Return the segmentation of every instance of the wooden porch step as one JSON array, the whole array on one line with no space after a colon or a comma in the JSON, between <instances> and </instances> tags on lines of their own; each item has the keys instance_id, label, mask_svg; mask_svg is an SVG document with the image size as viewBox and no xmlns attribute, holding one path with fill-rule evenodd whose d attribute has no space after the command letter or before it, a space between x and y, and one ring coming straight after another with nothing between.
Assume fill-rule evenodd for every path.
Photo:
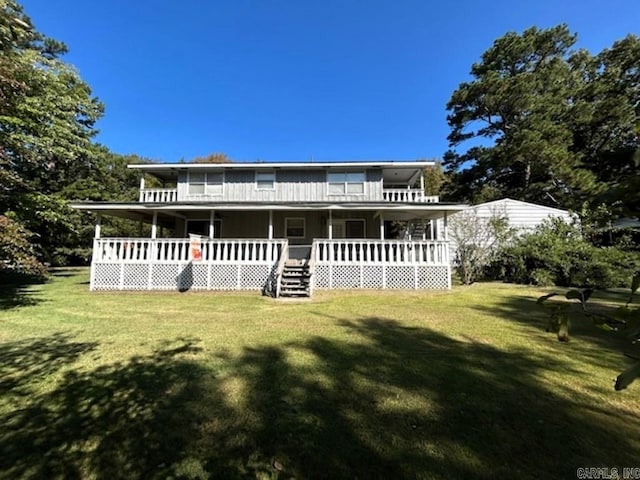
<instances>
[{"instance_id":1,"label":"wooden porch step","mask_svg":"<svg viewBox=\"0 0 640 480\"><path fill-rule=\"evenodd\" d=\"M304 290L305 291L299 290L294 291L290 290L282 290L281 293L281 297L294 297L292 296L308 297L310 296L308 291Z\"/></svg>"},{"instance_id":2,"label":"wooden porch step","mask_svg":"<svg viewBox=\"0 0 640 480\"><path fill-rule=\"evenodd\" d=\"M306 272L289 272L285 271L282 275L283 278L309 278L310 274Z\"/></svg>"},{"instance_id":3,"label":"wooden porch step","mask_svg":"<svg viewBox=\"0 0 640 480\"><path fill-rule=\"evenodd\" d=\"M280 280L280 296L285 297L289 297L310 296L310 285L311 277L307 263L305 260L298 260L294 259L286 261Z\"/></svg>"},{"instance_id":4,"label":"wooden porch step","mask_svg":"<svg viewBox=\"0 0 640 480\"><path fill-rule=\"evenodd\" d=\"M310 285L309 283L305 284L298 284L284 283L282 284L281 285L281 292L283 288L284 289L287 289L292 290L290 289L308 290Z\"/></svg>"},{"instance_id":5,"label":"wooden porch step","mask_svg":"<svg viewBox=\"0 0 640 480\"><path fill-rule=\"evenodd\" d=\"M285 261L285 267L298 267L305 268L307 263L307 261L305 260L293 259L289 259Z\"/></svg>"}]
</instances>

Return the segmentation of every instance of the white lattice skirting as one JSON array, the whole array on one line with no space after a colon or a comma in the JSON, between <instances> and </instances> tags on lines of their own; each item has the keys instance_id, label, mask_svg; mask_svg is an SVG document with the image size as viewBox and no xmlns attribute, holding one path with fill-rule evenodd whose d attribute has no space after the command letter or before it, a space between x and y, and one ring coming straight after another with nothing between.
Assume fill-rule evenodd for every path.
<instances>
[{"instance_id":1,"label":"white lattice skirting","mask_svg":"<svg viewBox=\"0 0 640 480\"><path fill-rule=\"evenodd\" d=\"M448 266L393 265L315 265L315 288L320 289L450 289L451 283L450 270Z\"/></svg>"},{"instance_id":2,"label":"white lattice skirting","mask_svg":"<svg viewBox=\"0 0 640 480\"><path fill-rule=\"evenodd\" d=\"M149 263L99 262L92 264L91 277L91 290L177 290L181 291L192 290L261 290L274 281L276 265L264 264L213 264L189 262Z\"/></svg>"}]
</instances>

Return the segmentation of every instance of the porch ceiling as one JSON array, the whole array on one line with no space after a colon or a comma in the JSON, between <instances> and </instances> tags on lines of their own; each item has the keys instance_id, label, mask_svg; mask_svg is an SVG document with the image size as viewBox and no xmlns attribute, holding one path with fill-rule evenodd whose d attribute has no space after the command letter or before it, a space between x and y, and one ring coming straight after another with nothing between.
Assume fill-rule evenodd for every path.
<instances>
[{"instance_id":1,"label":"porch ceiling","mask_svg":"<svg viewBox=\"0 0 640 480\"><path fill-rule=\"evenodd\" d=\"M187 212L218 211L329 211L374 211L376 216L383 215L385 219L394 220L408 220L416 218L434 219L463 210L468 206L461 204L429 203L415 204L368 202L349 202L343 203L309 202L254 203L250 202L236 203L227 202L221 203L209 203L205 202L191 203L156 204L124 203L119 204L95 202L97 203L75 203L70 206L77 209L137 220L150 221L154 212L158 212L159 218L168 217L186 218Z\"/></svg>"},{"instance_id":2,"label":"porch ceiling","mask_svg":"<svg viewBox=\"0 0 640 480\"><path fill-rule=\"evenodd\" d=\"M91 213L98 213L104 216L111 216L150 224L152 223L154 210L142 209L125 209L97 208L80 208ZM170 228L175 225L175 218L186 219L187 217L183 214L177 212L167 211L157 211L158 215L157 220L158 226L168 227ZM79 207L72 205L73 209Z\"/></svg>"}]
</instances>

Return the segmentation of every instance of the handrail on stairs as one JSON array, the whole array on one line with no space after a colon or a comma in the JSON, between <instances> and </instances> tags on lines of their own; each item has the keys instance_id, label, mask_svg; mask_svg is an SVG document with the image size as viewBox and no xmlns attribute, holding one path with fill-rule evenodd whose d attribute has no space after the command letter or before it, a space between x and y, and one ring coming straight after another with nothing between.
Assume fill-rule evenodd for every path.
<instances>
[{"instance_id":1,"label":"handrail on stairs","mask_svg":"<svg viewBox=\"0 0 640 480\"><path fill-rule=\"evenodd\" d=\"M316 252L318 243L314 240L313 240L311 249L310 256L308 263L309 281L309 295L311 296L313 292L315 281L315 276Z\"/></svg>"},{"instance_id":2,"label":"handrail on stairs","mask_svg":"<svg viewBox=\"0 0 640 480\"><path fill-rule=\"evenodd\" d=\"M287 261L289 257L288 244L288 240L285 240L281 252L278 264L277 266L275 279L276 283L275 288L275 298L279 298L281 290L281 278L284 270L286 259Z\"/></svg>"}]
</instances>

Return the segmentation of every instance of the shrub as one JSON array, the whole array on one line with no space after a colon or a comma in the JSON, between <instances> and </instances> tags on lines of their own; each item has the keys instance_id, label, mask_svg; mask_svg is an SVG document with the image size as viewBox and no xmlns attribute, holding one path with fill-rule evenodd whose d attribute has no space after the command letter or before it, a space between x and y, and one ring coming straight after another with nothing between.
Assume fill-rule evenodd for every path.
<instances>
[{"instance_id":1,"label":"shrub","mask_svg":"<svg viewBox=\"0 0 640 480\"><path fill-rule=\"evenodd\" d=\"M567 224L557 218L540 226L533 232L524 235L499 251L491 266L489 273L492 277L515 283L534 284L545 286L575 286L601 288L628 286L630 272L640 268L640 254L614 247L595 247L582 237L577 226Z\"/></svg>"},{"instance_id":2,"label":"shrub","mask_svg":"<svg viewBox=\"0 0 640 480\"><path fill-rule=\"evenodd\" d=\"M85 266L89 264L89 260L91 256L91 249L75 247L77 248L56 248L51 258L51 266Z\"/></svg>"},{"instance_id":3,"label":"shrub","mask_svg":"<svg viewBox=\"0 0 640 480\"><path fill-rule=\"evenodd\" d=\"M463 284L470 284L480 278L491 263L495 253L501 245L505 244L514 233L509 227L506 214L494 210L489 217L480 216L475 208L455 214L451 220L449 234L455 250L455 258L456 272Z\"/></svg>"},{"instance_id":4,"label":"shrub","mask_svg":"<svg viewBox=\"0 0 640 480\"><path fill-rule=\"evenodd\" d=\"M3 277L10 275L18 274L39 277L43 277L47 274L44 266L36 257L33 245L30 242L31 233L23 227L19 223L4 215L0 215L0 273Z\"/></svg>"},{"instance_id":5,"label":"shrub","mask_svg":"<svg viewBox=\"0 0 640 480\"><path fill-rule=\"evenodd\" d=\"M548 270L542 269L536 269L530 274L534 284L545 287L555 286L553 275Z\"/></svg>"}]
</instances>

